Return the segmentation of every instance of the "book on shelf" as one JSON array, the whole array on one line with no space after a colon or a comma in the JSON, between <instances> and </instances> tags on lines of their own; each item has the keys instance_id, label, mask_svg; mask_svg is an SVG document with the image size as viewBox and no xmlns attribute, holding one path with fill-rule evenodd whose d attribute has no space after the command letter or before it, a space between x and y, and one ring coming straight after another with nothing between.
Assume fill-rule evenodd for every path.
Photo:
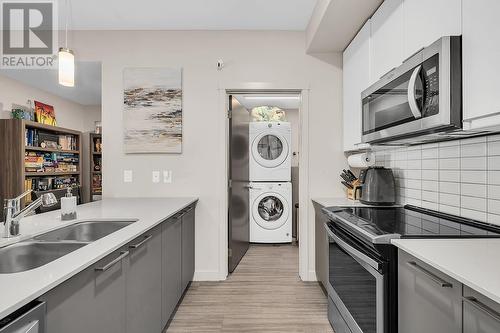
<instances>
[{"instance_id":1,"label":"book on shelf","mask_svg":"<svg viewBox=\"0 0 500 333\"><path fill-rule=\"evenodd\" d=\"M29 128L25 128L25 147L37 147L64 150L78 150L78 141L76 135L59 135L51 133L40 131L37 129Z\"/></svg>"},{"instance_id":2,"label":"book on shelf","mask_svg":"<svg viewBox=\"0 0 500 333\"><path fill-rule=\"evenodd\" d=\"M63 189L72 186L79 186L79 183L77 177L67 176L59 176L55 177L30 177L25 179L25 189L28 190L30 189L36 191L45 191Z\"/></svg>"},{"instance_id":3,"label":"book on shelf","mask_svg":"<svg viewBox=\"0 0 500 333\"><path fill-rule=\"evenodd\" d=\"M56 152L52 153L34 152L30 152L26 151L25 154L25 158L24 162L25 172L78 172L79 162L79 155L72 153L64 153Z\"/></svg>"}]
</instances>

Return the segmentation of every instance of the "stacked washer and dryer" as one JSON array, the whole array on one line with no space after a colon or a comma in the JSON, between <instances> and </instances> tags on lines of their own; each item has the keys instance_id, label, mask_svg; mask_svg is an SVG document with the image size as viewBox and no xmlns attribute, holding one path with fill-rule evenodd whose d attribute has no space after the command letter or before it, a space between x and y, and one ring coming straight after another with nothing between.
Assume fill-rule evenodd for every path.
<instances>
[{"instance_id":1,"label":"stacked washer and dryer","mask_svg":"<svg viewBox=\"0 0 500 333\"><path fill-rule=\"evenodd\" d=\"M292 195L291 172L291 124L287 122L250 122L249 127L249 174L251 184L249 188L250 208L250 243L287 243L292 242Z\"/></svg>"}]
</instances>

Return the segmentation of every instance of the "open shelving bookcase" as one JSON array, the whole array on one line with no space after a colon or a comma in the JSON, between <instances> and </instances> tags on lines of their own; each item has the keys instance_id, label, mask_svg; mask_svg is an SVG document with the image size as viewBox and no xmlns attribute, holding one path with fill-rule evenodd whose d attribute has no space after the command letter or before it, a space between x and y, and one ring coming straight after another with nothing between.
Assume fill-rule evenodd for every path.
<instances>
[{"instance_id":1,"label":"open shelving bookcase","mask_svg":"<svg viewBox=\"0 0 500 333\"><path fill-rule=\"evenodd\" d=\"M39 178L59 176L72 176L76 178L80 186L82 181L82 133L75 130L43 124L27 120L11 119L0 119L0 166L0 202L3 206L4 199L16 197L25 191L25 180L29 178ZM74 155L78 155L77 171L25 172L25 156L26 152L51 153L69 153ZM73 136L76 140L76 149L72 150L65 150L61 149L27 145L26 138L26 129L36 130L40 132L56 135L62 135ZM23 200L22 205L25 204Z\"/></svg>"},{"instance_id":2,"label":"open shelving bookcase","mask_svg":"<svg viewBox=\"0 0 500 333\"><path fill-rule=\"evenodd\" d=\"M96 149L96 141L99 140L102 146L102 135L95 133L89 133L89 146L90 146L89 150L90 154L89 159L90 163L89 170L90 174L89 177L90 201L96 201L95 196L102 196L102 148L99 150ZM100 165L101 167L99 171L95 170L95 166L100 159ZM97 183L101 186L95 184ZM96 178L98 181L96 182Z\"/></svg>"}]
</instances>

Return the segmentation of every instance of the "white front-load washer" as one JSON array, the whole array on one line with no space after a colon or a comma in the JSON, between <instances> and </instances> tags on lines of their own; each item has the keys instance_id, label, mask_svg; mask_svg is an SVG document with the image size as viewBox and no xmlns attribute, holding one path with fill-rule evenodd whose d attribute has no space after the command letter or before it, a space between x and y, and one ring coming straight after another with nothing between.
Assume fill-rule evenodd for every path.
<instances>
[{"instance_id":1,"label":"white front-load washer","mask_svg":"<svg viewBox=\"0 0 500 333\"><path fill-rule=\"evenodd\" d=\"M278 182L271 183L271 182L262 183L258 182L252 182L249 187L250 207L250 235L249 233L250 242L257 243L288 243L292 241L292 186L290 182L286 182L282 183Z\"/></svg>"},{"instance_id":2,"label":"white front-load washer","mask_svg":"<svg viewBox=\"0 0 500 333\"><path fill-rule=\"evenodd\" d=\"M249 127L249 181L269 181L286 182L291 180L291 124L288 122L250 122Z\"/></svg>"}]
</instances>

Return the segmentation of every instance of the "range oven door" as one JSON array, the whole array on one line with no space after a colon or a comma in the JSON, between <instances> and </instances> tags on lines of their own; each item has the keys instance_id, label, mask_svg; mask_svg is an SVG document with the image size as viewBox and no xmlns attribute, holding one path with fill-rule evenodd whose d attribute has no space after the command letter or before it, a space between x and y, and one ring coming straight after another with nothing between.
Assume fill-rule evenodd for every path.
<instances>
[{"instance_id":1,"label":"range oven door","mask_svg":"<svg viewBox=\"0 0 500 333\"><path fill-rule=\"evenodd\" d=\"M397 138L413 136L430 132L452 129L461 128L461 70L456 71L456 67L461 64L460 37L443 37L432 45L422 50L407 60L399 67L387 74L369 88L362 93L362 141L370 143L382 142Z\"/></svg>"},{"instance_id":2,"label":"range oven door","mask_svg":"<svg viewBox=\"0 0 500 333\"><path fill-rule=\"evenodd\" d=\"M343 324L347 325L352 333L383 333L387 331L387 298L386 294L387 286L387 263L374 255L365 247L360 242L339 230L332 231L326 224L329 242L329 283L328 290L329 296L335 305L337 311L333 312L342 315ZM337 322L341 322L339 318L329 318L333 326ZM336 328L340 330L341 326Z\"/></svg>"}]
</instances>

